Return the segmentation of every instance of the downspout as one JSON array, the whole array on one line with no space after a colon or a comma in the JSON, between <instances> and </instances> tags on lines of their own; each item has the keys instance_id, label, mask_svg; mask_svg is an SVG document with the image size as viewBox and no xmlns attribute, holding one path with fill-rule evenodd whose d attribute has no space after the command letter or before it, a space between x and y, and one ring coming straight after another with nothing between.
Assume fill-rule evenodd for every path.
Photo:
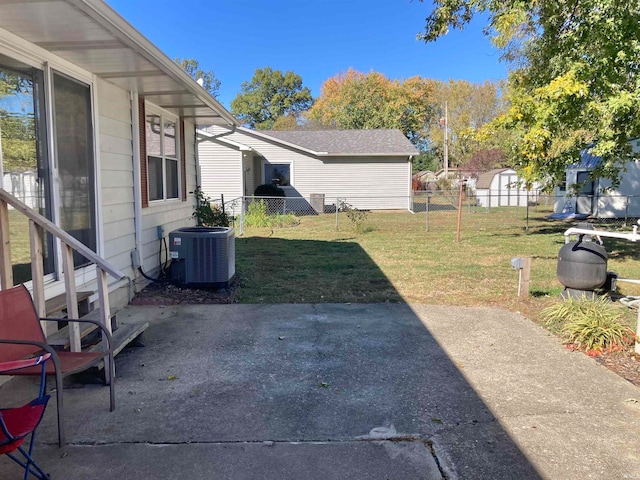
<instances>
[{"instance_id":1,"label":"downspout","mask_svg":"<svg viewBox=\"0 0 640 480\"><path fill-rule=\"evenodd\" d=\"M194 148L195 152L194 153L196 165L195 172L195 178L196 176L195 184L195 188L201 188L200 178L201 180L201 170L199 158L198 135L198 130L197 125L194 124ZM183 161L187 161L184 158ZM186 181L185 184L186 186ZM197 220L196 223L197 225Z\"/></svg>"},{"instance_id":2,"label":"downspout","mask_svg":"<svg viewBox=\"0 0 640 480\"><path fill-rule=\"evenodd\" d=\"M141 193L140 150L140 141L139 128L140 122L138 105L139 97L137 92L131 92L130 97L132 113L132 132L133 172L134 214L135 248L132 260L134 275L137 267L142 266L142 229L141 218L142 214Z\"/></svg>"},{"instance_id":3,"label":"downspout","mask_svg":"<svg viewBox=\"0 0 640 480\"><path fill-rule=\"evenodd\" d=\"M408 196L408 203L407 207L409 212L415 214L413 210L413 193L412 170L412 164L414 155L409 155L408 160L409 177Z\"/></svg>"}]
</instances>

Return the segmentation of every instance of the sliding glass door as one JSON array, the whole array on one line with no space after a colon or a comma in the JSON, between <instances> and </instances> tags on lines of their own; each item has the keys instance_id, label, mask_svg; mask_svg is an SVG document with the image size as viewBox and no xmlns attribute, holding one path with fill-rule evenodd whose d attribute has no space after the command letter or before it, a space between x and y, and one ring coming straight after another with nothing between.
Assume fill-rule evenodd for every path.
<instances>
[{"instance_id":1,"label":"sliding glass door","mask_svg":"<svg viewBox=\"0 0 640 480\"><path fill-rule=\"evenodd\" d=\"M52 221L93 251L97 251L96 202L96 188L92 99L90 86L46 67L39 69L12 58L0 54L0 186L27 206ZM14 283L22 283L31 280L29 234L28 218L10 207L9 220ZM59 273L55 244L48 233L43 242L45 274ZM90 262L75 252L74 260L76 268L86 265Z\"/></svg>"},{"instance_id":2,"label":"sliding glass door","mask_svg":"<svg viewBox=\"0 0 640 480\"><path fill-rule=\"evenodd\" d=\"M97 239L95 211L95 180L94 153L90 87L57 73L53 73L54 110L54 123L58 181L59 205L58 209L60 226L75 238L95 252ZM79 267L90 263L83 256L74 252L75 267Z\"/></svg>"},{"instance_id":3,"label":"sliding glass door","mask_svg":"<svg viewBox=\"0 0 640 480\"><path fill-rule=\"evenodd\" d=\"M25 204L47 218L51 220L51 196L49 160L47 154L47 144L44 96L44 71L29 66L0 54L0 185ZM11 208L9 212L11 247L14 283L21 283L31 280L31 262L29 242L29 226L28 219ZM45 274L53 273L54 269L53 240L48 234L43 241L44 267Z\"/></svg>"}]
</instances>

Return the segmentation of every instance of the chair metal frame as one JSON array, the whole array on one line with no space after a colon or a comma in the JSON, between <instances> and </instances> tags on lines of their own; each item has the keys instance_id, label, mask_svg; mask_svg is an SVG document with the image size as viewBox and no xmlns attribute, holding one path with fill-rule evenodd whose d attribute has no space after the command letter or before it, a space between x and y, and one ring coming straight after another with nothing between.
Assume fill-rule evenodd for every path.
<instances>
[{"instance_id":1,"label":"chair metal frame","mask_svg":"<svg viewBox=\"0 0 640 480\"><path fill-rule=\"evenodd\" d=\"M44 352L50 353L53 369L48 365L46 369L46 375L55 375L58 433L58 443L61 448L65 443L65 436L63 416L63 379L68 376L97 366L104 361L105 382L110 387L110 411L115 411L115 367L112 335L104 325L98 321L87 319L80 319L38 318L33 301L29 292L23 284L0 292L0 303L5 295L13 301L28 303L27 314L32 318L22 318L18 321L25 322L30 321L35 324L31 327L34 333L33 338L0 338L0 344L17 345L24 346L24 356L30 356ZM69 322L90 323L100 328L107 347L103 352L94 353L80 352L57 351L47 343L40 321L53 321L58 322L62 320ZM0 373L0 375L36 375L37 373L32 368L12 373ZM16 321L18 319L5 319L0 309L0 323ZM0 348L0 361L4 360L2 354ZM74 365L69 364L74 361Z\"/></svg>"}]
</instances>

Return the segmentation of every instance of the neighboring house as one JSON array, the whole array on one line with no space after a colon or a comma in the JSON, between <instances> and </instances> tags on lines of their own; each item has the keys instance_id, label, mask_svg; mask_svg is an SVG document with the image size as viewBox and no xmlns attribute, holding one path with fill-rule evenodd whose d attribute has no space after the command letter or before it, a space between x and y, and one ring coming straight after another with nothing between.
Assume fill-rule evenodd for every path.
<instances>
[{"instance_id":1,"label":"neighboring house","mask_svg":"<svg viewBox=\"0 0 640 480\"><path fill-rule=\"evenodd\" d=\"M526 189L521 178L517 174L515 170L508 168L498 168L483 173L479 176L475 186L477 202L479 206L486 207L519 206L527 206L527 202L537 202L539 190L536 186L530 190Z\"/></svg>"},{"instance_id":2,"label":"neighboring house","mask_svg":"<svg viewBox=\"0 0 640 480\"><path fill-rule=\"evenodd\" d=\"M435 180L443 179L447 179L455 181L462 176L464 172L459 168L455 167L450 167L445 171L444 169L440 169L434 173Z\"/></svg>"},{"instance_id":3,"label":"neighboring house","mask_svg":"<svg viewBox=\"0 0 640 480\"><path fill-rule=\"evenodd\" d=\"M627 162L622 173L620 185L616 188L611 188L612 182L607 179L591 179L590 173L601 161L601 157L591 155L586 149L581 152L581 163L569 166L566 170L566 176L565 183L555 189L554 218L559 218L576 216L580 217L615 218L640 217L640 163L636 160ZM640 152L640 139L631 140L631 145L634 152ZM580 184L579 191L574 191L575 184Z\"/></svg>"},{"instance_id":4,"label":"neighboring house","mask_svg":"<svg viewBox=\"0 0 640 480\"><path fill-rule=\"evenodd\" d=\"M0 171L3 187L76 238L129 277L116 282L110 277L108 287L115 307L127 302L131 288L144 284L138 266L151 275L158 271L161 240L170 230L194 224L192 216L194 199L189 193L198 184L195 141L196 124L236 125L234 117L172 61L101 0L60 0L41 2L15 0L0 3L0 79L7 87L0 90L0 127L4 125ZM50 239L45 242L44 276L46 298L64 293L60 244ZM80 256L76 256L76 282L79 289L96 290L96 271ZM31 154L17 160L11 149L12 142ZM24 281L20 273L26 262L13 267L13 284ZM26 177L26 171L37 172L36 178ZM26 231L15 231L12 236L28 235ZM8 127L22 125L22 133Z\"/></svg>"},{"instance_id":5,"label":"neighboring house","mask_svg":"<svg viewBox=\"0 0 640 480\"><path fill-rule=\"evenodd\" d=\"M435 175L433 171L424 170L416 173L412 175L412 179L414 188L416 190L426 189L427 184L435 179ZM419 186L421 188L415 188Z\"/></svg>"},{"instance_id":6,"label":"neighboring house","mask_svg":"<svg viewBox=\"0 0 640 480\"><path fill-rule=\"evenodd\" d=\"M233 129L214 127L199 131L198 150L202 189L209 197L218 198L223 194L225 200L252 195L259 184L275 183L285 190L287 197L299 197L324 196L325 205L335 205L337 198L343 199L355 207L366 209L410 209L412 157L419 153L406 137L398 130L332 130L310 131L255 131L240 127Z\"/></svg>"}]
</instances>

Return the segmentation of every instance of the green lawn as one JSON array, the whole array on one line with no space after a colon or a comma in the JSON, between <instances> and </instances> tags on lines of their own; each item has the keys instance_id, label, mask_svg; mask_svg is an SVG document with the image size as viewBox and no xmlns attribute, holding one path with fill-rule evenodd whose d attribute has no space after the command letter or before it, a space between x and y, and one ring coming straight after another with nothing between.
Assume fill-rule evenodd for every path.
<instances>
[{"instance_id":1,"label":"green lawn","mask_svg":"<svg viewBox=\"0 0 640 480\"><path fill-rule=\"evenodd\" d=\"M9 226L11 246L11 256L14 274L14 283L22 283L31 279L31 273L30 266L31 262L30 251L29 228L29 219L23 215L14 210L9 210Z\"/></svg>"},{"instance_id":2,"label":"green lawn","mask_svg":"<svg viewBox=\"0 0 640 480\"><path fill-rule=\"evenodd\" d=\"M299 226L277 229L248 229L236 241L236 257L240 286L237 297L240 303L394 302L461 305L498 305L520 311L537 310L551 297L556 297L562 288L556 278L557 253L564 242L563 232L573 224L547 221L543 218L551 211L530 209L529 230L525 230L525 208L494 208L489 211L475 212L463 209L460 243L456 241L457 210L429 213L428 224L424 213L414 214L407 212L371 212L365 221L363 233L356 233L344 214L340 214L340 230L335 229L335 215L301 217ZM605 243L610 256L609 269L631 278L640 278L640 257L636 244L622 241ZM510 267L510 259L516 256L532 256L531 299L518 302L517 295L518 273ZM638 294L630 284L620 284L623 293Z\"/></svg>"}]
</instances>

